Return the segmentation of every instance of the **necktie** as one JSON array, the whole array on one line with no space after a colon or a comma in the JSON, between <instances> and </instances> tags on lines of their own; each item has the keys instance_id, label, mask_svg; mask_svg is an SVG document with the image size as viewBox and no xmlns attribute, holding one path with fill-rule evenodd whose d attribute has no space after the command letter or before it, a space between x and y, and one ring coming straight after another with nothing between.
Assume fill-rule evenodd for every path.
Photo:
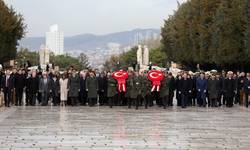
<instances>
[{"instance_id":1,"label":"necktie","mask_svg":"<svg viewBox=\"0 0 250 150\"><path fill-rule=\"evenodd\" d=\"M7 80L6 87L8 87L8 85L9 77L7 75Z\"/></svg>"},{"instance_id":2,"label":"necktie","mask_svg":"<svg viewBox=\"0 0 250 150\"><path fill-rule=\"evenodd\" d=\"M44 81L45 83L46 86L46 80Z\"/></svg>"}]
</instances>

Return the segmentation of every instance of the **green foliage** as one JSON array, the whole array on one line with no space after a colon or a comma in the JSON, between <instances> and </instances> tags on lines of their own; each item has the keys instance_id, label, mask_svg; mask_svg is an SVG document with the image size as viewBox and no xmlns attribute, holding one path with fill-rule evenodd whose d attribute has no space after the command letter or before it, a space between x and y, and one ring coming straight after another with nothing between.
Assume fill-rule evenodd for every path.
<instances>
[{"instance_id":1,"label":"green foliage","mask_svg":"<svg viewBox=\"0 0 250 150\"><path fill-rule=\"evenodd\" d=\"M70 68L70 66L72 66L79 71L82 70L88 66L88 61L85 59L84 59L81 61L77 58L65 55L55 55L52 53L50 53L50 62L54 61L54 65L57 66L59 66L59 70L71 69ZM84 63L84 64L82 63L83 61ZM84 53L83 55L85 55Z\"/></svg>"},{"instance_id":2,"label":"green foliage","mask_svg":"<svg viewBox=\"0 0 250 150\"><path fill-rule=\"evenodd\" d=\"M127 67L132 67L133 62L137 63L137 53L138 47L136 46L134 47L132 47L130 51L121 53L118 57L114 56L111 56L109 61L107 60L103 66L104 66L104 70L109 71L107 70L114 69L112 70L117 70L118 68L124 70L124 69L126 70L129 68ZM167 60L167 55L165 51L163 51L163 45L161 45L155 48L151 48L151 49L149 52L149 61L153 64L151 65L158 66L162 67L162 62ZM119 62L120 63L118 67L117 62Z\"/></svg>"},{"instance_id":3,"label":"green foliage","mask_svg":"<svg viewBox=\"0 0 250 150\"><path fill-rule=\"evenodd\" d=\"M202 69L225 68L234 70L238 69L249 68L248 65L250 62L250 5L249 0L190 0L180 5L179 3L178 8L165 22L164 27L162 27L162 38L161 42L164 46L163 49L167 54L170 61L178 62L193 69L193 68L198 62L202 67Z\"/></svg>"},{"instance_id":4,"label":"green foliage","mask_svg":"<svg viewBox=\"0 0 250 150\"><path fill-rule=\"evenodd\" d=\"M137 53L138 47L137 46L133 47L132 47L130 51L126 52L123 58L123 63L121 65L123 66L120 68L125 69L126 69L127 71L128 67L132 67L133 62L135 62L136 64L137 60Z\"/></svg>"},{"instance_id":5,"label":"green foliage","mask_svg":"<svg viewBox=\"0 0 250 150\"><path fill-rule=\"evenodd\" d=\"M83 53L80 53L79 57L78 55L78 60L83 63L82 64L83 69L88 68L90 68L89 63L87 57L87 55L82 52Z\"/></svg>"},{"instance_id":6,"label":"green foliage","mask_svg":"<svg viewBox=\"0 0 250 150\"><path fill-rule=\"evenodd\" d=\"M149 51L149 60L152 64L153 66L157 66L162 67L164 59L165 60L167 60L167 56L165 52L162 52L163 45L162 47L162 45L154 49L151 49L150 53Z\"/></svg>"},{"instance_id":7,"label":"green foliage","mask_svg":"<svg viewBox=\"0 0 250 150\"><path fill-rule=\"evenodd\" d=\"M27 25L24 22L24 18L21 14L17 14L11 6L10 8L3 2L5 1L0 0L0 55L0 63L2 63L11 59L16 58L17 54L18 39L19 40L21 40L24 36L26 32Z\"/></svg>"},{"instance_id":8,"label":"green foliage","mask_svg":"<svg viewBox=\"0 0 250 150\"><path fill-rule=\"evenodd\" d=\"M39 61L39 53L37 52L31 52L27 49L29 48L24 47L20 47L22 48L17 52L17 59L24 59L24 62L27 62L29 59L29 63L30 62L32 66L37 66Z\"/></svg>"}]
</instances>

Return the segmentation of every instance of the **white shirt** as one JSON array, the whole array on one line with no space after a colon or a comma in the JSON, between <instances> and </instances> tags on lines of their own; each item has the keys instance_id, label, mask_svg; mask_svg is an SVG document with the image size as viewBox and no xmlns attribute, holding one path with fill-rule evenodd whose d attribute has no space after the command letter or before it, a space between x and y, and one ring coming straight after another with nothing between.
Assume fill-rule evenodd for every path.
<instances>
[{"instance_id":1,"label":"white shirt","mask_svg":"<svg viewBox=\"0 0 250 150\"><path fill-rule=\"evenodd\" d=\"M6 75L6 87L9 87L7 85L7 81L10 77L10 75ZM8 83L9 85L9 82Z\"/></svg>"}]
</instances>

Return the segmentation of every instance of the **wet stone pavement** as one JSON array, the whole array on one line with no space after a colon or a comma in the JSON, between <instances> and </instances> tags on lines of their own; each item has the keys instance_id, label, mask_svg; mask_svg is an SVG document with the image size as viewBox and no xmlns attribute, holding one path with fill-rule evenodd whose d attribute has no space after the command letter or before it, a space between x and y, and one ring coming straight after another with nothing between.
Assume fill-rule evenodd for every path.
<instances>
[{"instance_id":1,"label":"wet stone pavement","mask_svg":"<svg viewBox=\"0 0 250 150\"><path fill-rule=\"evenodd\" d=\"M192 150L200 149L202 150L231 149L250 150L250 109L237 105L232 108L220 107L222 108L207 108L194 106L183 109L176 106L170 107L165 110L156 106L145 109L141 106L137 111L133 106L131 110L124 106L115 106L111 109L107 106L98 106L92 107L84 106L72 107L68 106L64 107L60 106L11 106L10 108L0 107L0 150L19 149L31 149L35 150L46 149L66 150L83 149L89 149L93 150L98 149L103 150L108 149L121 150L125 149L154 150L168 149L173 150L187 149Z\"/></svg>"}]
</instances>

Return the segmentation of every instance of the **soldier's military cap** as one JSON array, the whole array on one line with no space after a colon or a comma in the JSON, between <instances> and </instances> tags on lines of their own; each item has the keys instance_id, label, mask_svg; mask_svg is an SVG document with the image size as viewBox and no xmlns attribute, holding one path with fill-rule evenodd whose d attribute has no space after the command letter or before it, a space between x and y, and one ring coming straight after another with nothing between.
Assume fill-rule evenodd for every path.
<instances>
[{"instance_id":1,"label":"soldier's military cap","mask_svg":"<svg viewBox=\"0 0 250 150\"><path fill-rule=\"evenodd\" d=\"M203 76L206 74L203 72L201 72L200 75Z\"/></svg>"},{"instance_id":2,"label":"soldier's military cap","mask_svg":"<svg viewBox=\"0 0 250 150\"><path fill-rule=\"evenodd\" d=\"M132 73L132 70L130 69L129 68L128 73Z\"/></svg>"},{"instance_id":3,"label":"soldier's military cap","mask_svg":"<svg viewBox=\"0 0 250 150\"><path fill-rule=\"evenodd\" d=\"M149 71L148 70L144 70L144 73L148 73Z\"/></svg>"},{"instance_id":4,"label":"soldier's military cap","mask_svg":"<svg viewBox=\"0 0 250 150\"><path fill-rule=\"evenodd\" d=\"M72 72L76 72L76 69L73 69Z\"/></svg>"},{"instance_id":5,"label":"soldier's military cap","mask_svg":"<svg viewBox=\"0 0 250 150\"><path fill-rule=\"evenodd\" d=\"M104 74L104 71L102 71L101 74Z\"/></svg>"},{"instance_id":6,"label":"soldier's military cap","mask_svg":"<svg viewBox=\"0 0 250 150\"><path fill-rule=\"evenodd\" d=\"M233 75L233 73L234 72L230 71L229 70L228 75Z\"/></svg>"},{"instance_id":7,"label":"soldier's military cap","mask_svg":"<svg viewBox=\"0 0 250 150\"><path fill-rule=\"evenodd\" d=\"M172 73L170 71L169 75L172 76Z\"/></svg>"},{"instance_id":8,"label":"soldier's military cap","mask_svg":"<svg viewBox=\"0 0 250 150\"><path fill-rule=\"evenodd\" d=\"M223 69L222 72L222 73L226 73Z\"/></svg>"}]
</instances>

